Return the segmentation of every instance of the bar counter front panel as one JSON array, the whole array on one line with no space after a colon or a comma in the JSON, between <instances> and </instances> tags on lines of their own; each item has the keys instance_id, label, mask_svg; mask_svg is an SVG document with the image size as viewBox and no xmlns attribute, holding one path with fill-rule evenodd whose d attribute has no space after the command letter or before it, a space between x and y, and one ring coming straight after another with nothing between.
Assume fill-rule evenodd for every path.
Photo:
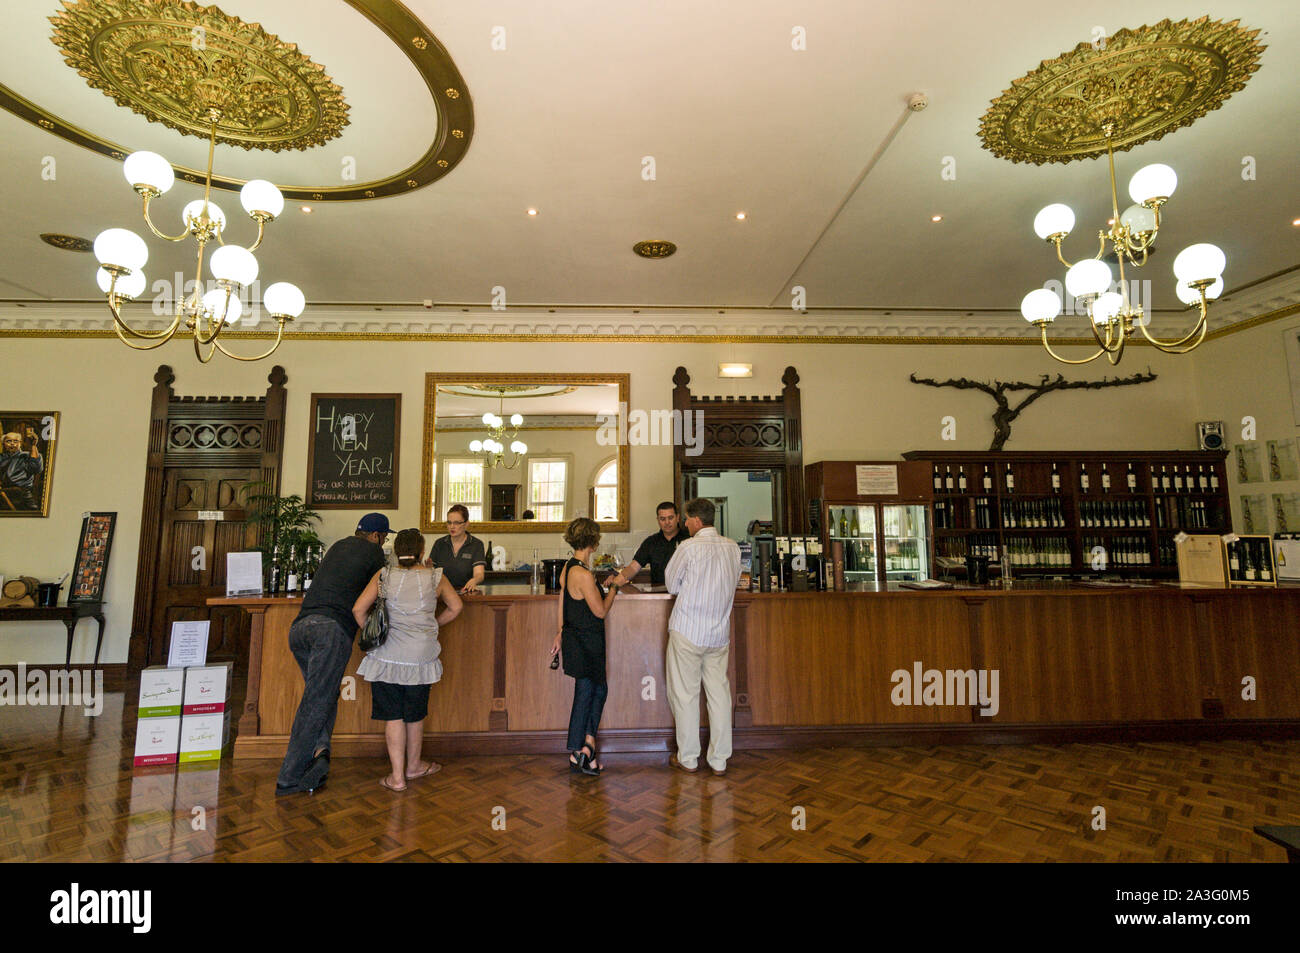
<instances>
[{"instance_id":1,"label":"bar counter front panel","mask_svg":"<svg viewBox=\"0 0 1300 953\"><path fill-rule=\"evenodd\" d=\"M1235 737L1300 737L1300 586L1263 590L1148 588L1102 590L1066 585L1001 590L974 588L926 592L738 593L732 619L731 676L736 749L805 744L1051 742L1075 740L1159 740ZM556 595L531 595L526 586L498 585L465 600L463 613L440 632L444 675L432 689L426 730L432 752L452 754L563 752L574 681L548 666L548 650L556 628ZM672 751L673 725L664 682L664 658L672 597L661 593L620 594L607 620L609 695L600 728L601 747L610 751ZM287 632L300 607L297 598L210 599L209 604L242 605L253 617L246 700L235 746L236 758L282 757L302 689L302 678L287 646ZM892 673L913 670L916 662L926 670L998 671L998 712L980 715L977 705L894 705ZM354 674L363 654L353 649L350 697L341 698L332 749L337 756L377 756L383 753L383 724L370 719L370 685ZM1244 677L1255 678L1256 700L1242 699Z\"/></svg>"}]
</instances>

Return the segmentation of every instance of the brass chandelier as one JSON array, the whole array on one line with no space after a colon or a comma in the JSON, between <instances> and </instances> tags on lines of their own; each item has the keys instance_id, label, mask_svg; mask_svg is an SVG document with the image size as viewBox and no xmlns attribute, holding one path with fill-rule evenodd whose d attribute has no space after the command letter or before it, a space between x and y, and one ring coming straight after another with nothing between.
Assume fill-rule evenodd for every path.
<instances>
[{"instance_id":1,"label":"brass chandelier","mask_svg":"<svg viewBox=\"0 0 1300 953\"><path fill-rule=\"evenodd\" d=\"M277 282L264 289L263 306L277 322L276 341L262 353L248 357L227 351L218 336L239 319L243 310L238 293L257 279L259 265L253 254L262 244L266 225L283 212L284 200L280 190L269 181L258 179L247 182L240 191L241 205L257 225L256 240L248 247L225 243L226 216L210 198L217 123L222 111L211 105L206 113L209 124L209 148L204 196L187 204L182 211L183 232L171 236L157 228L150 215L151 201L171 188L175 177L171 164L159 154L145 151L130 154L122 167L128 183L143 198L142 214L153 235L177 244L191 237L197 241L196 271L191 295L183 296L178 290L175 314L169 326L156 332L132 328L122 317L121 304L140 296L148 285L142 269L149 257L145 240L126 228L110 228L98 234L93 250L101 266L96 278L104 294L120 341L137 350L155 349L171 340L182 324L192 333L195 353L201 363L208 363L218 350L239 361L258 361L273 354L282 341L285 323L296 319L306 307L303 293L293 283ZM204 257L207 246L215 240L219 247L211 254L209 268L217 286L204 292Z\"/></svg>"},{"instance_id":2,"label":"brass chandelier","mask_svg":"<svg viewBox=\"0 0 1300 953\"><path fill-rule=\"evenodd\" d=\"M489 411L482 415L482 421L489 430L488 436L483 440L475 439L468 446L473 453L485 453L485 464L490 470L495 468L514 469L522 462L528 449L526 444L517 439L518 428L523 424L523 416L515 412L509 419L511 429L507 432L505 419L499 414L494 414ZM510 462L506 462L505 451L505 441L510 441L509 449L514 455ZM499 411L503 411L504 393L499 398Z\"/></svg>"},{"instance_id":3,"label":"brass chandelier","mask_svg":"<svg viewBox=\"0 0 1300 953\"><path fill-rule=\"evenodd\" d=\"M1196 324L1187 334L1175 340L1158 339L1146 330L1151 319L1131 299L1125 273L1125 260L1134 268L1145 266L1161 225L1161 209L1176 188L1177 176L1171 167L1158 163L1141 168L1130 180L1129 192L1134 204L1119 213L1112 143L1114 124L1105 125L1112 208L1109 230L1098 230L1099 249L1095 257L1071 263L1062 256L1061 244L1075 226L1075 215L1067 205L1053 204L1043 208L1033 220L1037 236L1054 245L1058 260L1066 267L1065 286L1068 293L1084 304L1089 327L1099 348L1090 357L1067 360L1054 351L1047 337L1048 328L1061 312L1063 303L1057 293L1044 287L1030 292L1021 302L1022 317L1040 329L1043 346L1055 360L1069 364L1086 364L1104 355L1112 366L1120 362L1126 343L1136 330L1156 348L1168 353L1185 354L1198 346L1206 335L1209 302L1222 294L1226 256L1217 246L1203 242L1186 247L1173 261L1177 297L1186 305L1199 311ZM1114 279L1110 267L1102 260L1108 240L1113 248L1119 271L1118 291L1110 290Z\"/></svg>"}]
</instances>

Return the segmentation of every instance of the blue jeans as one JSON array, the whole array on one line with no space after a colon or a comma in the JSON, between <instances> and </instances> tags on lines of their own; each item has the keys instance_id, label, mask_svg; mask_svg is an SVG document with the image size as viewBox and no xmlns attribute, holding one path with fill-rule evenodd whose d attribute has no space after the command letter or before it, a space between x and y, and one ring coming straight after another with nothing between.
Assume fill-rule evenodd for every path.
<instances>
[{"instance_id":1,"label":"blue jeans","mask_svg":"<svg viewBox=\"0 0 1300 953\"><path fill-rule=\"evenodd\" d=\"M595 737L608 692L605 681L597 682L589 678L576 678L575 683L575 693L568 733L568 749L573 752L583 747L587 735Z\"/></svg>"},{"instance_id":2,"label":"blue jeans","mask_svg":"<svg viewBox=\"0 0 1300 953\"><path fill-rule=\"evenodd\" d=\"M328 748L337 713L341 681L352 653L352 632L345 631L339 623L322 614L296 619L289 630L289 646L302 673L305 684L304 693L294 718L287 750L277 781L282 786L294 786L300 783L307 768L318 750Z\"/></svg>"}]
</instances>

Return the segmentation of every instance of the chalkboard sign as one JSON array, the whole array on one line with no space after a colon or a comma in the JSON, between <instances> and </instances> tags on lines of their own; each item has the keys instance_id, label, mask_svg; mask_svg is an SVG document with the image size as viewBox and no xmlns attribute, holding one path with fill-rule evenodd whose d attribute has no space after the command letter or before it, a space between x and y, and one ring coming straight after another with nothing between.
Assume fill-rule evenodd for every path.
<instances>
[{"instance_id":1,"label":"chalkboard sign","mask_svg":"<svg viewBox=\"0 0 1300 953\"><path fill-rule=\"evenodd\" d=\"M312 394L311 399L307 502L316 509L394 509L398 507L398 474L401 394Z\"/></svg>"}]
</instances>

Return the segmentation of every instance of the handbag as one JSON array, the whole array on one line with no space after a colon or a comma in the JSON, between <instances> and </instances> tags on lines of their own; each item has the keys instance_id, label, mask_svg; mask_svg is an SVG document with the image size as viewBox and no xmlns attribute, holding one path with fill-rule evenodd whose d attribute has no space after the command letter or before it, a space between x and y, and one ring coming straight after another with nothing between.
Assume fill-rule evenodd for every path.
<instances>
[{"instance_id":1,"label":"handbag","mask_svg":"<svg viewBox=\"0 0 1300 953\"><path fill-rule=\"evenodd\" d=\"M369 652L383 645L388 633L388 622L386 604L386 588L387 568L380 572L378 595L358 639L358 646L362 651Z\"/></svg>"}]
</instances>

